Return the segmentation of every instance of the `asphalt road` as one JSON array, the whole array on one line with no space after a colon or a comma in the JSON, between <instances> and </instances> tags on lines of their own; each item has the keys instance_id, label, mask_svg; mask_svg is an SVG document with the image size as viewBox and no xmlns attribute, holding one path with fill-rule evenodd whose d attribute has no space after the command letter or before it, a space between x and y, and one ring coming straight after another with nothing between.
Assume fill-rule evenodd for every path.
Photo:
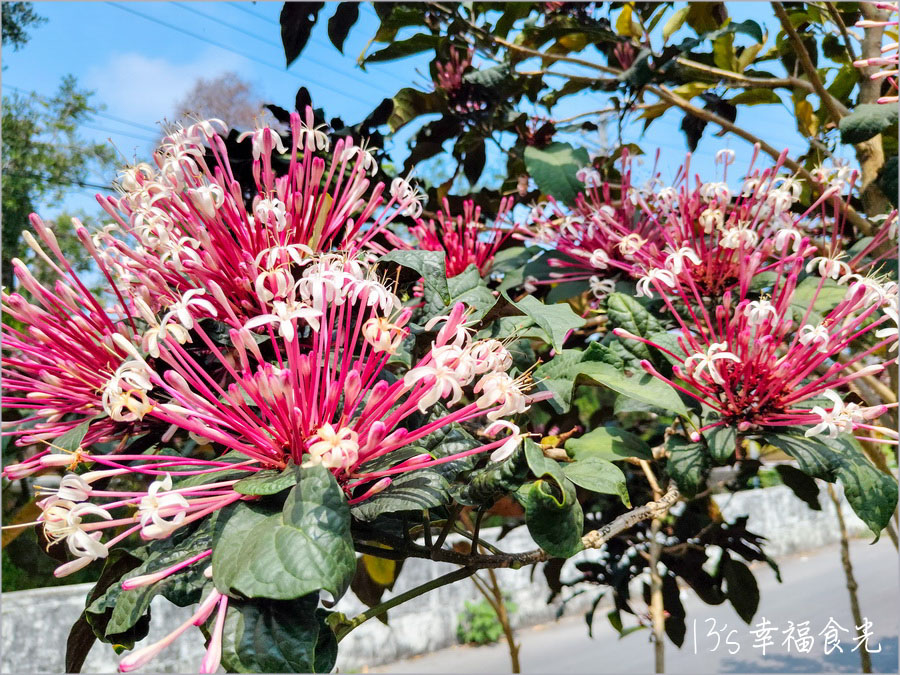
<instances>
[{"instance_id":1,"label":"asphalt road","mask_svg":"<svg viewBox=\"0 0 900 675\"><path fill-rule=\"evenodd\" d=\"M760 607L750 627L741 620L730 605L706 606L690 590L681 592L687 615L688 634L681 650L666 642L666 672L671 674L730 673L801 673L860 672L859 653L850 651L856 645L854 628L839 550L835 544L811 554L786 557L779 561L783 581L780 585L767 565L754 566L761 593ZM594 673L653 673L653 650L645 629L620 638L607 623L602 603L595 618L593 639L589 638L581 614L519 631L522 673ZM871 651L882 650L871 655L874 672L898 673L898 630L900 626L900 582L897 553L886 536L873 546L863 539L851 542L851 559L859 589L861 612L872 624ZM373 669L380 673L502 673L511 670L505 643L481 647L459 646ZM815 643L807 654L782 645L789 620L797 624L807 621ZM822 631L831 618L850 632L838 632L842 653L835 648L826 656ZM753 633L764 616L777 631L770 634L774 643L763 656ZM721 638L717 649L715 636L707 636L713 626Z\"/></svg>"}]
</instances>

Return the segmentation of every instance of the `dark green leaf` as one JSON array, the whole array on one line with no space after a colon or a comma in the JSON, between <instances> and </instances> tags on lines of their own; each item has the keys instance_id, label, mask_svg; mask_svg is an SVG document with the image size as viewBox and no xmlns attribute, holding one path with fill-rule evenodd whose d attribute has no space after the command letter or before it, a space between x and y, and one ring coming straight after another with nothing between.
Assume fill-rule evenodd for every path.
<instances>
[{"instance_id":1,"label":"dark green leaf","mask_svg":"<svg viewBox=\"0 0 900 675\"><path fill-rule=\"evenodd\" d=\"M272 470L262 470L252 474L234 484L233 490L241 494L250 495L270 495L275 494L294 486L300 478L296 466L290 465L284 471Z\"/></svg>"},{"instance_id":2,"label":"dark green leaf","mask_svg":"<svg viewBox=\"0 0 900 675\"><path fill-rule=\"evenodd\" d=\"M779 464L775 468L784 485L790 488L798 498L805 502L812 510L821 511L821 505L819 502L819 489L814 479L793 466L784 464Z\"/></svg>"},{"instance_id":3,"label":"dark green leaf","mask_svg":"<svg viewBox=\"0 0 900 675\"><path fill-rule=\"evenodd\" d=\"M876 180L876 184L881 191L885 194L895 207L898 203L898 158L896 155L888 157L879 172Z\"/></svg>"},{"instance_id":4,"label":"dark green leaf","mask_svg":"<svg viewBox=\"0 0 900 675\"><path fill-rule=\"evenodd\" d=\"M701 443L693 443L684 438L677 436L670 436L665 443L670 454L667 465L667 473L675 482L680 492L690 499L704 488L710 470L710 459L705 449Z\"/></svg>"},{"instance_id":5,"label":"dark green leaf","mask_svg":"<svg viewBox=\"0 0 900 675\"><path fill-rule=\"evenodd\" d=\"M898 118L898 111L896 106L892 105L868 104L859 104L851 114L841 119L839 125L842 143L855 144L861 143L897 124Z\"/></svg>"},{"instance_id":6,"label":"dark green leaf","mask_svg":"<svg viewBox=\"0 0 900 675\"><path fill-rule=\"evenodd\" d=\"M682 415L688 415L687 410L675 389L661 380L645 372L640 372L628 375L623 371L605 363L589 362L576 365L577 372L627 397Z\"/></svg>"},{"instance_id":7,"label":"dark green leaf","mask_svg":"<svg viewBox=\"0 0 900 675\"><path fill-rule=\"evenodd\" d=\"M82 423L65 433L57 437L53 442L58 449L68 452L75 452L79 449L84 438L89 429L90 425L93 420L93 418Z\"/></svg>"},{"instance_id":8,"label":"dark green leaf","mask_svg":"<svg viewBox=\"0 0 900 675\"><path fill-rule=\"evenodd\" d=\"M582 460L592 456L609 461L614 461L629 458L652 460L652 452L648 444L637 436L614 426L596 428L588 433L576 438L571 438L566 441L565 448L568 454L577 460Z\"/></svg>"},{"instance_id":9,"label":"dark green leaf","mask_svg":"<svg viewBox=\"0 0 900 675\"><path fill-rule=\"evenodd\" d=\"M309 40L312 29L316 22L319 12L324 6L325 2L288 2L283 5L280 16L281 33L286 62L286 66L290 66L299 56Z\"/></svg>"},{"instance_id":10,"label":"dark green leaf","mask_svg":"<svg viewBox=\"0 0 900 675\"><path fill-rule=\"evenodd\" d=\"M462 484L454 487L454 495L457 501L463 504L474 506L490 506L498 499L503 496L516 491L527 478L529 469L524 448L520 445L510 457L500 463L493 463L468 475Z\"/></svg>"},{"instance_id":11,"label":"dark green leaf","mask_svg":"<svg viewBox=\"0 0 900 675\"><path fill-rule=\"evenodd\" d=\"M449 503L450 499L447 481L439 473L426 469L395 475L388 488L356 505L351 508L351 513L355 518L366 521L373 520L383 513L391 513L405 511L420 511Z\"/></svg>"},{"instance_id":12,"label":"dark green leaf","mask_svg":"<svg viewBox=\"0 0 900 675\"><path fill-rule=\"evenodd\" d=\"M246 602L233 600L228 605L223 633L222 664L229 672L256 673L329 673L336 661L337 643L333 632L326 623L327 613L316 609L318 594L315 593L292 601L259 600Z\"/></svg>"},{"instance_id":13,"label":"dark green leaf","mask_svg":"<svg viewBox=\"0 0 900 675\"><path fill-rule=\"evenodd\" d=\"M404 40L394 41L384 48L367 56L364 60L366 63L387 61L405 57L430 49L437 47L441 39L439 36L422 33L418 33Z\"/></svg>"},{"instance_id":14,"label":"dark green leaf","mask_svg":"<svg viewBox=\"0 0 900 675\"><path fill-rule=\"evenodd\" d=\"M327 26L328 37L334 46L343 54L343 46L350 29L357 21L359 14L359 3L355 2L340 2L337 7L333 15L329 18Z\"/></svg>"},{"instance_id":15,"label":"dark green leaf","mask_svg":"<svg viewBox=\"0 0 900 675\"><path fill-rule=\"evenodd\" d=\"M421 275L424 280L425 287L434 292L448 304L451 299L445 272L445 253L441 251L411 250L394 250L378 259L380 263L393 262L413 270Z\"/></svg>"},{"instance_id":16,"label":"dark green leaf","mask_svg":"<svg viewBox=\"0 0 900 675\"><path fill-rule=\"evenodd\" d=\"M774 104L781 103L781 99L772 89L764 88L755 88L746 90L727 100L731 105L745 105Z\"/></svg>"},{"instance_id":17,"label":"dark green leaf","mask_svg":"<svg viewBox=\"0 0 900 675\"><path fill-rule=\"evenodd\" d=\"M760 595L756 579L746 564L728 557L723 559L724 569L724 575L726 583L726 595L737 613L747 624L751 623L759 604Z\"/></svg>"},{"instance_id":18,"label":"dark green leaf","mask_svg":"<svg viewBox=\"0 0 900 675\"><path fill-rule=\"evenodd\" d=\"M799 469L810 476L830 482L841 481L846 499L856 513L878 538L889 522L898 501L898 486L895 478L880 471L866 459L857 441L846 434L824 442L796 434L768 433L763 435L766 442L781 449L798 461Z\"/></svg>"},{"instance_id":19,"label":"dark green leaf","mask_svg":"<svg viewBox=\"0 0 900 675\"><path fill-rule=\"evenodd\" d=\"M531 319L550 336L552 346L558 351L563 349L563 343L569 332L583 325L585 320L576 314L568 303L561 303L549 305L542 303L532 296L526 296L521 300L512 304Z\"/></svg>"},{"instance_id":20,"label":"dark green leaf","mask_svg":"<svg viewBox=\"0 0 900 675\"><path fill-rule=\"evenodd\" d=\"M593 456L588 457L563 465L563 472L573 483L587 490L597 493L618 495L625 506L630 508L631 504L626 487L625 475L616 465L609 461Z\"/></svg>"},{"instance_id":21,"label":"dark green leaf","mask_svg":"<svg viewBox=\"0 0 900 675\"><path fill-rule=\"evenodd\" d=\"M557 557L569 557L581 549L581 539L583 528L583 511L577 500L575 489L571 482L559 471L558 475L547 474L533 483L524 485L517 493L517 497L523 504L526 516L526 524L530 534L536 543L551 555Z\"/></svg>"},{"instance_id":22,"label":"dark green leaf","mask_svg":"<svg viewBox=\"0 0 900 675\"><path fill-rule=\"evenodd\" d=\"M399 90L393 98L393 109L388 120L388 124L392 132L395 132L418 116L438 112L444 108L444 100L438 92L425 92L412 88L407 87Z\"/></svg>"},{"instance_id":23,"label":"dark green leaf","mask_svg":"<svg viewBox=\"0 0 900 675\"><path fill-rule=\"evenodd\" d=\"M587 151L583 148L576 149L567 143L554 142L543 148L529 146L525 147L524 158L528 173L535 181L541 191L554 197L563 202L572 202L583 186L576 176L578 170L590 163Z\"/></svg>"},{"instance_id":24,"label":"dark green leaf","mask_svg":"<svg viewBox=\"0 0 900 675\"><path fill-rule=\"evenodd\" d=\"M216 587L222 592L246 597L290 600L322 589L332 594L336 600L343 595L353 576L356 560L350 530L350 513L343 492L330 472L321 465L302 470L300 481L290 492L280 512L258 505L239 503L223 524L218 525L214 538L212 562Z\"/></svg>"},{"instance_id":25,"label":"dark green leaf","mask_svg":"<svg viewBox=\"0 0 900 675\"><path fill-rule=\"evenodd\" d=\"M725 464L735 455L736 445L738 440L735 428L729 425L722 425L712 429L705 434L710 456L717 464Z\"/></svg>"}]
</instances>

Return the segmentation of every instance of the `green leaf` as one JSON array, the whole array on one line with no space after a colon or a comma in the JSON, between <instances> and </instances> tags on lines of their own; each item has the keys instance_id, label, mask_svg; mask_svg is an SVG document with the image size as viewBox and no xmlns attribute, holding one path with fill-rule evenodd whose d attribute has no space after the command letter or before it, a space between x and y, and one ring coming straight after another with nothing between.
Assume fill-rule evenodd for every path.
<instances>
[{"instance_id":1,"label":"green leaf","mask_svg":"<svg viewBox=\"0 0 900 675\"><path fill-rule=\"evenodd\" d=\"M595 456L590 456L564 465L563 472L573 483L587 490L598 493L618 495L626 507L631 507L630 498L627 491L624 473L613 463Z\"/></svg>"},{"instance_id":2,"label":"green leaf","mask_svg":"<svg viewBox=\"0 0 900 675\"><path fill-rule=\"evenodd\" d=\"M301 470L300 482L291 490L280 513L260 504L239 503L222 524L218 523L214 534L212 562L216 587L221 592L245 597L290 600L322 589L331 593L336 601L345 592L353 576L356 560L350 529L350 513L343 492L330 472L320 465Z\"/></svg>"},{"instance_id":3,"label":"green leaf","mask_svg":"<svg viewBox=\"0 0 900 675\"><path fill-rule=\"evenodd\" d=\"M539 390L552 392L554 397L548 401L555 410L560 413L568 412L571 405L572 390L577 373L577 369L584 357L584 352L576 349L565 349L558 352L551 360L538 366L533 373Z\"/></svg>"},{"instance_id":4,"label":"green leaf","mask_svg":"<svg viewBox=\"0 0 900 675\"><path fill-rule=\"evenodd\" d=\"M576 149L567 143L553 142L543 148L527 146L524 153L525 164L529 174L535 181L541 191L554 197L563 202L571 202L584 185L575 177L578 170L589 164L590 160L587 151L583 148Z\"/></svg>"},{"instance_id":5,"label":"green leaf","mask_svg":"<svg viewBox=\"0 0 900 675\"><path fill-rule=\"evenodd\" d=\"M367 63L387 61L402 58L428 50L437 47L440 41L440 36L423 33L417 33L409 38L402 40L391 42L388 46L365 57L364 62Z\"/></svg>"},{"instance_id":6,"label":"green leaf","mask_svg":"<svg viewBox=\"0 0 900 675\"><path fill-rule=\"evenodd\" d=\"M636 298L616 291L607 297L606 307L611 328L621 328L640 337L648 338L650 334L658 333L664 331L662 326ZM632 340L624 340L625 345L628 351L640 359L652 359L651 349L643 343Z\"/></svg>"},{"instance_id":7,"label":"green leaf","mask_svg":"<svg viewBox=\"0 0 900 675\"><path fill-rule=\"evenodd\" d=\"M275 494L294 486L300 478L295 466L290 465L282 471L274 470L261 470L241 480L234 484L233 490L241 494L262 496Z\"/></svg>"},{"instance_id":8,"label":"green leaf","mask_svg":"<svg viewBox=\"0 0 900 675\"><path fill-rule=\"evenodd\" d=\"M898 203L898 158L895 154L894 156L888 157L879 172L876 181L877 187L884 193L895 207Z\"/></svg>"},{"instance_id":9,"label":"green leaf","mask_svg":"<svg viewBox=\"0 0 900 675\"><path fill-rule=\"evenodd\" d=\"M526 457L525 449L521 445L510 457L500 463L491 463L487 467L471 472L460 485L453 485L454 495L457 501L463 504L483 507L490 506L501 497L519 489L528 476L529 467Z\"/></svg>"},{"instance_id":10,"label":"green leaf","mask_svg":"<svg viewBox=\"0 0 900 675\"><path fill-rule=\"evenodd\" d=\"M392 132L395 132L417 117L423 115L438 112L444 108L444 99L437 91L425 92L412 88L407 87L399 90L393 97L393 109L388 119L388 124Z\"/></svg>"},{"instance_id":11,"label":"green leaf","mask_svg":"<svg viewBox=\"0 0 900 675\"><path fill-rule=\"evenodd\" d=\"M88 431L93 418L85 421L54 439L53 443L60 450L68 452L76 452L80 447L85 436Z\"/></svg>"},{"instance_id":12,"label":"green leaf","mask_svg":"<svg viewBox=\"0 0 900 675\"><path fill-rule=\"evenodd\" d=\"M597 362L586 362L576 366L578 373L583 375L625 396L663 409L681 415L687 416L688 412L684 404L673 387L645 372L635 373L629 376L621 370L609 364Z\"/></svg>"},{"instance_id":13,"label":"green leaf","mask_svg":"<svg viewBox=\"0 0 900 675\"><path fill-rule=\"evenodd\" d=\"M726 583L726 596L731 603L737 613L747 624L751 623L759 605L760 595L756 579L746 564L733 559L729 556L723 560L724 564L724 575Z\"/></svg>"},{"instance_id":14,"label":"green leaf","mask_svg":"<svg viewBox=\"0 0 900 675\"><path fill-rule=\"evenodd\" d=\"M554 557L569 557L581 549L581 539L583 528L583 511L577 500L575 488L560 470L558 474L549 472L543 477L520 488L516 495L523 504L525 511L527 527L531 536L538 545Z\"/></svg>"},{"instance_id":15,"label":"green leaf","mask_svg":"<svg viewBox=\"0 0 900 675\"><path fill-rule=\"evenodd\" d=\"M493 294L480 274L476 266L472 264L463 272L446 280L448 292L450 297L447 302L429 287L425 291L425 303L424 314L429 317L446 314L450 308L458 302L463 302L472 310L471 321L479 321L497 302L497 297Z\"/></svg>"},{"instance_id":16,"label":"green leaf","mask_svg":"<svg viewBox=\"0 0 900 675\"><path fill-rule=\"evenodd\" d=\"M595 429L577 438L571 438L566 441L565 448L570 456L579 461L591 457L595 457L609 461L615 461L630 458L653 460L653 455L650 446L636 435L616 427L609 426Z\"/></svg>"},{"instance_id":17,"label":"green leaf","mask_svg":"<svg viewBox=\"0 0 900 675\"><path fill-rule=\"evenodd\" d=\"M409 250L394 250L379 258L379 263L392 262L413 270L421 275L424 280L425 287L435 293L446 302L450 303L451 297L445 271L445 253L441 251Z\"/></svg>"},{"instance_id":18,"label":"green leaf","mask_svg":"<svg viewBox=\"0 0 900 675\"><path fill-rule=\"evenodd\" d=\"M393 476L393 480L389 487L351 508L351 514L359 520L370 521L385 513L392 513L404 511L420 511L449 503L450 498L447 480L437 472L423 469Z\"/></svg>"},{"instance_id":19,"label":"green leaf","mask_svg":"<svg viewBox=\"0 0 900 675\"><path fill-rule=\"evenodd\" d=\"M280 16L280 21L282 42L286 60L286 66L290 66L299 56L306 45L311 35L312 29L317 20L319 11L324 7L325 2L292 2L283 4Z\"/></svg>"},{"instance_id":20,"label":"green leaf","mask_svg":"<svg viewBox=\"0 0 900 675\"><path fill-rule=\"evenodd\" d=\"M688 498L692 498L704 487L710 471L710 459L705 449L701 443L693 443L680 436L670 436L665 443L670 454L667 465L667 473L675 482L680 492Z\"/></svg>"},{"instance_id":21,"label":"green leaf","mask_svg":"<svg viewBox=\"0 0 900 675\"><path fill-rule=\"evenodd\" d=\"M343 54L343 46L349 31L356 22L359 15L359 3L355 2L340 2L337 7L334 13L329 19L327 25L327 30L328 36L333 45Z\"/></svg>"},{"instance_id":22,"label":"green leaf","mask_svg":"<svg viewBox=\"0 0 900 675\"><path fill-rule=\"evenodd\" d=\"M316 609L318 594L314 593L299 599L290 601L259 600L247 602L231 600L227 608L223 634L222 665L230 672L253 673L329 673L336 662L337 642L333 632L326 623L327 612Z\"/></svg>"},{"instance_id":23,"label":"green leaf","mask_svg":"<svg viewBox=\"0 0 900 675\"><path fill-rule=\"evenodd\" d=\"M766 442L779 448L798 461L799 469L811 477L831 482L840 481L843 486L846 499L855 512L878 538L889 522L898 501L898 486L895 478L880 471L867 460L858 443L853 437L845 435L823 442L817 439L795 434L767 433L763 436Z\"/></svg>"},{"instance_id":24,"label":"green leaf","mask_svg":"<svg viewBox=\"0 0 900 675\"><path fill-rule=\"evenodd\" d=\"M819 291L819 285L822 280L817 276L809 276L802 280L796 287L791 299L791 304L801 311L800 317L812 306L813 311L820 314L828 312L844 299L848 287L840 285L834 280L826 278ZM812 302L815 297L815 303Z\"/></svg>"},{"instance_id":25,"label":"green leaf","mask_svg":"<svg viewBox=\"0 0 900 675\"><path fill-rule=\"evenodd\" d=\"M564 341L569 331L582 326L585 321L582 317L578 316L567 303L561 303L548 305L541 302L532 296L526 296L521 301L511 303L530 318L547 333L551 340L550 344L557 350L562 350Z\"/></svg>"},{"instance_id":26,"label":"green leaf","mask_svg":"<svg viewBox=\"0 0 900 675\"><path fill-rule=\"evenodd\" d=\"M722 425L709 430L705 435L710 456L717 463L721 465L727 463L735 454L737 439L736 429L732 426L728 425Z\"/></svg>"},{"instance_id":27,"label":"green leaf","mask_svg":"<svg viewBox=\"0 0 900 675\"><path fill-rule=\"evenodd\" d=\"M752 88L744 91L729 99L728 103L735 106L740 105L777 104L781 103L781 99L774 90L766 88Z\"/></svg>"},{"instance_id":28,"label":"green leaf","mask_svg":"<svg viewBox=\"0 0 900 675\"><path fill-rule=\"evenodd\" d=\"M685 22L691 7L686 6L674 12L671 17L667 20L662 29L663 40L666 41L676 32L680 29Z\"/></svg>"},{"instance_id":29,"label":"green leaf","mask_svg":"<svg viewBox=\"0 0 900 675\"><path fill-rule=\"evenodd\" d=\"M869 104L859 104L851 114L841 119L839 125L842 143L855 144L861 143L897 124L898 118L897 106L891 105Z\"/></svg>"},{"instance_id":30,"label":"green leaf","mask_svg":"<svg viewBox=\"0 0 900 675\"><path fill-rule=\"evenodd\" d=\"M790 488L798 498L805 502L812 510L821 511L821 505L819 501L819 489L814 479L798 469L790 465L784 464L779 464L775 468L784 485Z\"/></svg>"}]
</instances>

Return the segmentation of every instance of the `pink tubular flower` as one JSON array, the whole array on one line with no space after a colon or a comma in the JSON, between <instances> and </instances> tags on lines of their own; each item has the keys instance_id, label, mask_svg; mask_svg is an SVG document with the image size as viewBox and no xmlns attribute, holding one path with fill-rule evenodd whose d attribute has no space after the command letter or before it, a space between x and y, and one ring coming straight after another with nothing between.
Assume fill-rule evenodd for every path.
<instances>
[{"instance_id":1,"label":"pink tubular flower","mask_svg":"<svg viewBox=\"0 0 900 675\"><path fill-rule=\"evenodd\" d=\"M539 243L550 245L563 256L557 257L550 253L549 264L561 271L550 273L549 278L535 280L537 284L559 283L571 281L588 281L595 296L600 298L612 291L615 279L622 275L626 278L638 278L643 268L659 258L666 243L659 226L644 216L643 212L647 209L644 193L633 187L631 180L631 157L624 151L620 185L613 185L604 181L597 170L588 167L579 171L579 178L585 185L585 191L577 196L575 209L568 214L552 197L547 205L533 209L530 235Z\"/></svg>"},{"instance_id":2,"label":"pink tubular flower","mask_svg":"<svg viewBox=\"0 0 900 675\"><path fill-rule=\"evenodd\" d=\"M873 2L873 6L878 9L888 11L890 19L882 20L862 20L856 23L856 27L865 28L881 27L888 28L893 27L895 40L881 47L881 56L858 60L852 64L858 68L877 68L877 71L868 76L873 80L886 79L892 91L890 95L880 97L876 102L880 104L897 104L898 100L898 58L900 58L900 48L896 39L896 31L899 23L897 17L899 11L897 3Z\"/></svg>"},{"instance_id":3,"label":"pink tubular flower","mask_svg":"<svg viewBox=\"0 0 900 675\"><path fill-rule=\"evenodd\" d=\"M198 311L199 316L214 316L235 326L260 312L260 289L268 294L267 300L282 299L289 267L314 253L335 250L359 252L398 215L416 207L420 198L415 188L385 190L385 184L371 182L368 176L375 161L367 150L344 137L331 146L327 133L313 126L312 112L308 110L305 123L298 114L292 114L290 144L272 129L264 128L242 135L241 140L252 144L256 191L249 209L231 168L224 140L212 125L199 124L170 134L155 155L156 167L143 164L125 170L119 179L120 198L97 198L116 222L93 236L99 252L116 283L144 301L152 312L164 314L195 288L203 288L211 310ZM287 174L277 178L272 168L272 154L278 152L288 164ZM317 155L331 150L330 161ZM214 159L208 165L206 152Z\"/></svg>"},{"instance_id":4,"label":"pink tubular flower","mask_svg":"<svg viewBox=\"0 0 900 675\"><path fill-rule=\"evenodd\" d=\"M446 255L446 272L448 277L458 276L474 263L481 275L488 273L498 250L513 234L514 228L506 226L505 222L513 203L513 198L503 198L497 214L490 226L481 222L481 209L469 200L464 202L462 215L452 216L448 200L444 200L443 211L438 212L438 220L420 220L409 230L415 239L413 244L392 233L385 233L388 240L395 248L406 249L418 248L434 251L444 251Z\"/></svg>"},{"instance_id":5,"label":"pink tubular flower","mask_svg":"<svg viewBox=\"0 0 900 675\"><path fill-rule=\"evenodd\" d=\"M835 404L827 409L809 402L824 395L835 396L835 390L859 377L881 373L884 363L871 363L873 355L897 342L896 333L882 333L884 339L878 339L878 332L890 320L897 301L896 292L873 293L866 283L855 281L849 284L842 300L819 319L813 310L828 277L819 278L811 301L804 301L800 316L792 303L805 262L801 257L786 258L775 266L770 298L752 299L749 281L762 266L762 255L757 251L742 269L735 291L726 290L720 303L709 310L698 301L695 287L679 278L663 299L678 324L677 349L670 345L661 345L618 329L615 333L625 339L639 340L665 352L673 362L673 380L667 378L646 360L641 365L645 370L707 406L718 418L700 429L699 433L720 426L732 426L741 431L770 426L812 426L807 435L859 429L876 429L866 422L884 413L886 405L867 409ZM837 359L854 342L868 333L875 336L874 344L845 359Z\"/></svg>"}]
</instances>

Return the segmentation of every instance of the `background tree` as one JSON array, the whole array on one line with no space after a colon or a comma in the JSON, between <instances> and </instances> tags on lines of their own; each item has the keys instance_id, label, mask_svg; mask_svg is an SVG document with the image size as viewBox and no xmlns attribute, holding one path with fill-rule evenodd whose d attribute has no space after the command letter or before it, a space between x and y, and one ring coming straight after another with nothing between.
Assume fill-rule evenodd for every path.
<instances>
[{"instance_id":1,"label":"background tree","mask_svg":"<svg viewBox=\"0 0 900 675\"><path fill-rule=\"evenodd\" d=\"M14 277L10 261L23 253L22 232L28 225L28 216L44 203L61 201L72 186L85 187L92 172L108 167L114 158L114 151L106 144L86 141L78 135L78 125L87 121L101 108L90 100L93 93L78 88L75 77L64 78L57 92L49 99L28 95L13 94L3 97L2 138L2 170L4 185L2 200L2 282L8 289L14 286ZM64 238L67 230L58 228L57 235Z\"/></svg>"},{"instance_id":2,"label":"background tree","mask_svg":"<svg viewBox=\"0 0 900 675\"><path fill-rule=\"evenodd\" d=\"M18 50L28 41L29 37L27 30L30 26L38 26L47 20L35 13L31 2L5 2L0 13L2 21L2 38L5 45L11 45L14 50Z\"/></svg>"},{"instance_id":3,"label":"background tree","mask_svg":"<svg viewBox=\"0 0 900 675\"><path fill-rule=\"evenodd\" d=\"M187 123L191 117L202 119L218 118L223 120L231 127L237 129L253 129L258 122L272 123L271 114L265 109L262 96L257 92L253 84L243 79L235 72L229 71L211 79L199 78L193 86L175 106L176 121Z\"/></svg>"}]
</instances>

